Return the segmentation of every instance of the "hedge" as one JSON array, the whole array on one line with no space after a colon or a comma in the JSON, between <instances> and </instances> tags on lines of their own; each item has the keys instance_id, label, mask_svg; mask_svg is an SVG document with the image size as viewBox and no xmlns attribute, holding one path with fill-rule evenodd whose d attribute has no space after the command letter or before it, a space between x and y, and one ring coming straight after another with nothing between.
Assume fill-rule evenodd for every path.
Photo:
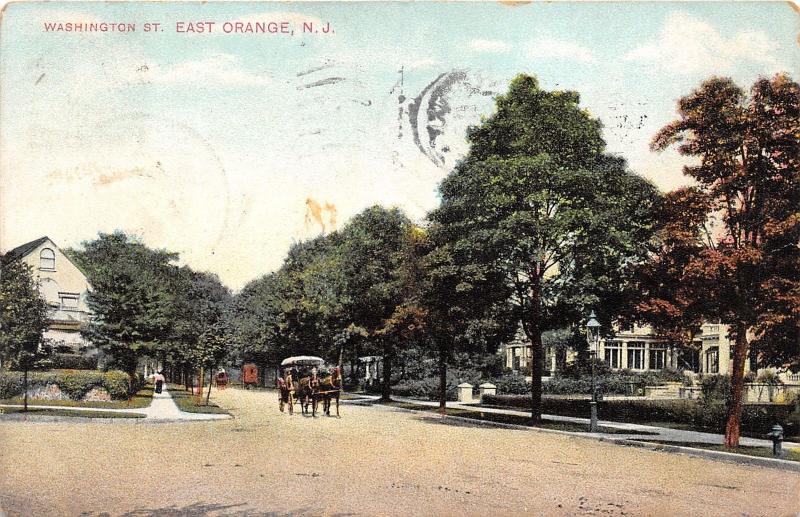
<instances>
[{"instance_id":1,"label":"hedge","mask_svg":"<svg viewBox=\"0 0 800 517\"><path fill-rule=\"evenodd\" d=\"M29 372L28 379L29 389L43 388L50 384L58 385L62 392L75 400L81 399L93 388L103 388L108 392L112 399L127 399L139 386L138 379L132 380L127 373L120 371L110 371L106 372L95 370L56 370L44 372ZM0 398L5 399L23 395L23 373L15 371L0 371Z\"/></svg>"},{"instance_id":2,"label":"hedge","mask_svg":"<svg viewBox=\"0 0 800 517\"><path fill-rule=\"evenodd\" d=\"M696 428L720 433L724 432L727 414L725 403L719 402L703 403L691 400L605 400L598 403L598 411L602 419L614 421L645 424L659 422L666 422L687 424ZM744 406L742 417L742 432L759 436L768 432L775 423L783 424L785 436L800 436L800 412L795 411L795 406L791 404L748 404ZM589 413L589 399L542 397L542 413L576 417L586 417ZM489 405L527 409L531 409L531 397L523 395L484 395L483 403Z\"/></svg>"},{"instance_id":3,"label":"hedge","mask_svg":"<svg viewBox=\"0 0 800 517\"><path fill-rule=\"evenodd\" d=\"M61 353L55 353L49 358L53 369L95 370L97 369L98 361L96 357L87 357L79 354Z\"/></svg>"}]
</instances>

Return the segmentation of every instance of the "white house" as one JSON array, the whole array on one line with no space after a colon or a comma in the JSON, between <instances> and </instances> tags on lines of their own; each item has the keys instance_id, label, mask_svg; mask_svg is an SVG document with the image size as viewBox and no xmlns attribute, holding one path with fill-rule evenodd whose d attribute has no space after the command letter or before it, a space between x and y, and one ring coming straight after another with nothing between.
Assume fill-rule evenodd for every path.
<instances>
[{"instance_id":1,"label":"white house","mask_svg":"<svg viewBox=\"0 0 800 517\"><path fill-rule=\"evenodd\" d=\"M35 280L39 282L40 291L50 307L49 317L51 322L43 337L50 341L56 351L63 352L85 353L93 351L90 343L81 337L80 330L90 319L92 315L86 301L90 286L84 274L70 260L51 239L45 236L12 249L6 253L6 260L20 260L30 266Z\"/></svg>"},{"instance_id":2,"label":"white house","mask_svg":"<svg viewBox=\"0 0 800 517\"><path fill-rule=\"evenodd\" d=\"M602 360L611 368L616 370L627 369L637 371L660 370L667 368L682 370L705 374L727 374L732 367L732 347L734 343L728 336L728 326L717 323L706 323L701 326L701 331L695 338L693 348L675 346L656 336L651 327L635 325L629 328L617 330L612 338L605 338L600 340L596 356ZM531 353L531 347L521 329L512 341L504 345L503 350L506 367L522 372L529 372ZM544 374L555 370L555 355L549 350L545 350ZM749 359L744 367L749 371Z\"/></svg>"}]
</instances>

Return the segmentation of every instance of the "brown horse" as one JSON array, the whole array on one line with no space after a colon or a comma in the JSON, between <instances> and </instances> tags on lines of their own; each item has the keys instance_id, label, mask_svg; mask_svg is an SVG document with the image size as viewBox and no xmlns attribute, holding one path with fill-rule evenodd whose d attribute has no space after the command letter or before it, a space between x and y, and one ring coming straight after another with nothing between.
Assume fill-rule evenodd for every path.
<instances>
[{"instance_id":1,"label":"brown horse","mask_svg":"<svg viewBox=\"0 0 800 517\"><path fill-rule=\"evenodd\" d=\"M340 418L339 409L339 404L342 385L342 379L341 372L339 367L334 367L329 375L320 380L317 395L323 400L323 411L325 415L330 416L331 401L335 399L336 407L336 416Z\"/></svg>"}]
</instances>

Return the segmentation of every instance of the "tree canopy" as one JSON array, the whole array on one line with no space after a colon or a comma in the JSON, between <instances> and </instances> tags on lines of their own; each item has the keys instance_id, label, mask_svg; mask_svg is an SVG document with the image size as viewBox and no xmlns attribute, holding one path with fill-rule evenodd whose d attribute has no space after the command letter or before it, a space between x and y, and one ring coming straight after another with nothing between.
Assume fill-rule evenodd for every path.
<instances>
[{"instance_id":1,"label":"tree canopy","mask_svg":"<svg viewBox=\"0 0 800 517\"><path fill-rule=\"evenodd\" d=\"M654 186L628 170L623 159L605 154L600 122L580 108L577 92L544 91L533 76L520 75L512 81L508 93L498 97L496 113L468 132L470 151L440 185L441 206L430 214L462 275L485 279L499 272L502 276L517 318L533 346L533 418L540 418L542 359L542 331L578 324L592 307L608 322L630 303L630 282L626 281L632 266L644 260L650 248L653 226L651 206L659 196Z\"/></svg>"},{"instance_id":2,"label":"tree canopy","mask_svg":"<svg viewBox=\"0 0 800 517\"><path fill-rule=\"evenodd\" d=\"M2 260L2 274L0 274L0 357L4 367L30 369L36 361L46 356L47 349L43 342L43 334L48 325L48 304L41 295L29 266L20 260L12 261Z\"/></svg>"},{"instance_id":3,"label":"tree canopy","mask_svg":"<svg viewBox=\"0 0 800 517\"><path fill-rule=\"evenodd\" d=\"M661 249L642 274L642 312L659 327L672 329L696 327L703 318L729 324L731 337L735 339L732 373L732 390L726 430L726 446L738 445L745 362L749 355L754 364L760 359L797 364L800 331L800 181L798 162L800 158L800 86L782 73L770 79L761 78L751 87L749 96L729 78L712 77L678 102L678 119L664 127L651 141L654 151L676 146L681 154L697 158L697 163L684 167L684 171L696 184L668 194L659 212ZM752 343L749 337L751 332L757 337Z\"/></svg>"}]
</instances>

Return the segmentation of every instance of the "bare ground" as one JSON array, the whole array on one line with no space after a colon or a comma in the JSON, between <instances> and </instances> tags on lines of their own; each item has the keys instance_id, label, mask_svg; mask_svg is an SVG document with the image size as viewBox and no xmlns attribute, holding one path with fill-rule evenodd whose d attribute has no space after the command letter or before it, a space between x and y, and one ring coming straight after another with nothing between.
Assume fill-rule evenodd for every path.
<instances>
[{"instance_id":1,"label":"bare ground","mask_svg":"<svg viewBox=\"0 0 800 517\"><path fill-rule=\"evenodd\" d=\"M692 457L630 448L569 436L456 424L435 417L396 411L380 407L342 406L342 418L308 418L279 413L275 392L228 390L214 395L216 402L232 410L235 420L173 424L41 422L0 421L0 508L10 515L248 516L281 515L791 515L800 513L800 474L764 468L723 463Z\"/></svg>"}]
</instances>

